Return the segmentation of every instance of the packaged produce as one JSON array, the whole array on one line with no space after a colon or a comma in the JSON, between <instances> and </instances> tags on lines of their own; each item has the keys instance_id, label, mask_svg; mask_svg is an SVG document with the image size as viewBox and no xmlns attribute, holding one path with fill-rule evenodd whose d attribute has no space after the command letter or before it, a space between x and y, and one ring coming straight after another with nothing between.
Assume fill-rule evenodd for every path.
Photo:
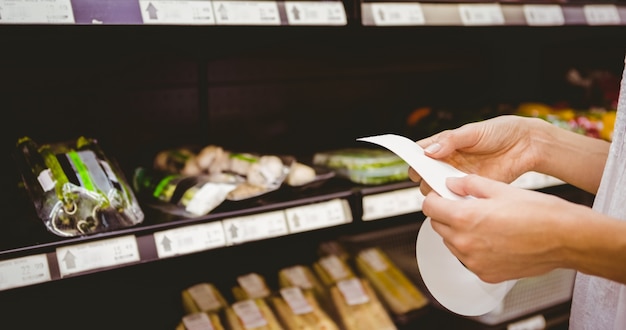
<instances>
[{"instance_id":1,"label":"packaged produce","mask_svg":"<svg viewBox=\"0 0 626 330\"><path fill-rule=\"evenodd\" d=\"M219 312L228 306L227 302L219 290L211 283L200 283L183 290L181 294L184 312L190 314L198 312Z\"/></svg>"},{"instance_id":2,"label":"packaged produce","mask_svg":"<svg viewBox=\"0 0 626 330\"><path fill-rule=\"evenodd\" d=\"M313 157L313 164L326 167L335 171L338 176L346 178L356 183L373 185L405 180L408 180L408 164L398 156L390 151L382 149L362 148L346 148L315 153Z\"/></svg>"},{"instance_id":3,"label":"packaged produce","mask_svg":"<svg viewBox=\"0 0 626 330\"><path fill-rule=\"evenodd\" d=\"M279 294L271 297L272 303L279 317L288 330L339 330L338 326L320 306L317 301L312 291L304 291L299 287L293 286L280 289Z\"/></svg>"},{"instance_id":4,"label":"packaged produce","mask_svg":"<svg viewBox=\"0 0 626 330\"><path fill-rule=\"evenodd\" d=\"M143 221L144 214L139 205L132 190L118 165L103 152L95 139L83 137L71 141L50 143L40 145L27 136L17 140L15 157L26 189L39 217L49 231L57 235L66 237L93 234L137 225Z\"/></svg>"},{"instance_id":5,"label":"packaged produce","mask_svg":"<svg viewBox=\"0 0 626 330\"><path fill-rule=\"evenodd\" d=\"M347 330L397 330L396 326L370 286L367 280L356 277L350 279L340 281L335 285L330 288L331 296L338 313L340 315L342 323Z\"/></svg>"},{"instance_id":6,"label":"packaged produce","mask_svg":"<svg viewBox=\"0 0 626 330\"><path fill-rule=\"evenodd\" d=\"M247 299L238 301L234 303L226 309L226 316L229 328L233 330L282 330L284 329L279 322L275 314L271 309L266 300L258 298L256 299Z\"/></svg>"},{"instance_id":7,"label":"packaged produce","mask_svg":"<svg viewBox=\"0 0 626 330\"><path fill-rule=\"evenodd\" d=\"M355 258L357 268L365 278L367 278L378 295L384 303L393 314L400 315L419 309L427 305L429 301L422 293L392 261L381 248L373 247L362 250L358 253Z\"/></svg>"},{"instance_id":8,"label":"packaged produce","mask_svg":"<svg viewBox=\"0 0 626 330\"><path fill-rule=\"evenodd\" d=\"M224 311L229 305L219 290L211 283L204 282L196 284L185 289L181 293L183 309L185 314L182 318L176 329L179 330L216 330L225 329L224 324L225 316Z\"/></svg>"},{"instance_id":9,"label":"packaged produce","mask_svg":"<svg viewBox=\"0 0 626 330\"><path fill-rule=\"evenodd\" d=\"M393 330L398 329L376 294L371 288L367 279L358 277L347 263L347 262L336 255L329 255L321 258L314 265L315 271L329 289L331 298L332 304L345 330Z\"/></svg>"},{"instance_id":10,"label":"packaged produce","mask_svg":"<svg viewBox=\"0 0 626 330\"><path fill-rule=\"evenodd\" d=\"M330 297L328 292L317 276L311 271L310 267L302 265L293 265L279 270L278 277L279 285L281 288L294 287L298 287L303 290L313 293L316 301L320 303L325 310L329 310L331 306L330 303Z\"/></svg>"},{"instance_id":11,"label":"packaged produce","mask_svg":"<svg viewBox=\"0 0 626 330\"><path fill-rule=\"evenodd\" d=\"M237 277L237 281L238 285L232 288L234 298L238 300L261 298L262 299L270 296L271 292L270 288L267 285L265 280L262 276L254 272L243 275Z\"/></svg>"},{"instance_id":12,"label":"packaged produce","mask_svg":"<svg viewBox=\"0 0 626 330\"><path fill-rule=\"evenodd\" d=\"M181 321L176 328L176 330L226 330L222 323L218 315L214 313L197 312L183 316Z\"/></svg>"},{"instance_id":13,"label":"packaged produce","mask_svg":"<svg viewBox=\"0 0 626 330\"><path fill-rule=\"evenodd\" d=\"M157 201L165 203L171 207L162 207L162 209L172 214L176 214L187 217L193 217L205 215L209 213L223 202L229 195L233 191L237 188L237 183L224 178L216 179L206 175L194 175L172 174L165 172L158 172L140 167L135 170L133 177L133 187L140 197L142 197L148 201Z\"/></svg>"}]
</instances>

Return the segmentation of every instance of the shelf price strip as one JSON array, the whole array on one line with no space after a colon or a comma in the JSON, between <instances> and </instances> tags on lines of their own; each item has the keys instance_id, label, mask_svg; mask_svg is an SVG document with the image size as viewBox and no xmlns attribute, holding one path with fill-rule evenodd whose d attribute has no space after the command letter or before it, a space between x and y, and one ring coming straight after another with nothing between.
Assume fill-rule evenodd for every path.
<instances>
[{"instance_id":1,"label":"shelf price strip","mask_svg":"<svg viewBox=\"0 0 626 330\"><path fill-rule=\"evenodd\" d=\"M138 262L140 259L137 242L134 235L130 235L120 237L61 247L56 249L56 255L61 277L64 277L76 273L131 263Z\"/></svg>"},{"instance_id":2,"label":"shelf price strip","mask_svg":"<svg viewBox=\"0 0 626 330\"><path fill-rule=\"evenodd\" d=\"M347 25L347 19L344 7L342 1L326 1L322 2L318 1L285 1L284 3L287 19L290 25Z\"/></svg>"},{"instance_id":3,"label":"shelf price strip","mask_svg":"<svg viewBox=\"0 0 626 330\"><path fill-rule=\"evenodd\" d=\"M281 23L277 2L271 1L213 1L213 6L216 23L219 25L280 25Z\"/></svg>"},{"instance_id":4,"label":"shelf price strip","mask_svg":"<svg viewBox=\"0 0 626 330\"><path fill-rule=\"evenodd\" d=\"M499 4L459 4L458 8L462 23L467 26L484 25L503 25L505 21L503 13Z\"/></svg>"},{"instance_id":5,"label":"shelf price strip","mask_svg":"<svg viewBox=\"0 0 626 330\"><path fill-rule=\"evenodd\" d=\"M295 233L334 226L352 222L352 215L350 207L347 201L343 199L335 199L329 201L285 209L285 212L290 233Z\"/></svg>"},{"instance_id":6,"label":"shelf price strip","mask_svg":"<svg viewBox=\"0 0 626 330\"><path fill-rule=\"evenodd\" d=\"M26 286L49 281L51 280L50 272L46 254L39 254L30 256L0 261L0 290L6 290L12 288Z\"/></svg>"},{"instance_id":7,"label":"shelf price strip","mask_svg":"<svg viewBox=\"0 0 626 330\"><path fill-rule=\"evenodd\" d=\"M178 255L188 254L212 249L225 246L226 243L223 226L220 221L212 222L181 227L153 233L158 258L166 258Z\"/></svg>"},{"instance_id":8,"label":"shelf price strip","mask_svg":"<svg viewBox=\"0 0 626 330\"><path fill-rule=\"evenodd\" d=\"M565 21L564 15L561 6L557 5L524 5L523 8L524 16L528 25L531 26L555 26L564 25Z\"/></svg>"},{"instance_id":9,"label":"shelf price strip","mask_svg":"<svg viewBox=\"0 0 626 330\"><path fill-rule=\"evenodd\" d=\"M424 197L418 187L414 187L388 192L364 196L362 200L363 210L362 220L367 221L376 220L420 211Z\"/></svg>"},{"instance_id":10,"label":"shelf price strip","mask_svg":"<svg viewBox=\"0 0 626 330\"><path fill-rule=\"evenodd\" d=\"M609 4L592 4L583 6L584 15L586 20L589 25L616 25L620 24L621 20L616 6Z\"/></svg>"},{"instance_id":11,"label":"shelf price strip","mask_svg":"<svg viewBox=\"0 0 626 330\"><path fill-rule=\"evenodd\" d=\"M0 0L0 23L35 24L70 24L75 23L71 2L70 0Z\"/></svg>"},{"instance_id":12,"label":"shelf price strip","mask_svg":"<svg viewBox=\"0 0 626 330\"><path fill-rule=\"evenodd\" d=\"M177 0L139 0L143 22L145 24L172 24L205 25L215 25L215 18L213 12L212 2L199 0L195 1Z\"/></svg>"},{"instance_id":13,"label":"shelf price strip","mask_svg":"<svg viewBox=\"0 0 626 330\"><path fill-rule=\"evenodd\" d=\"M405 26L424 25L425 21L424 14L420 3L372 3L371 8L373 19L376 26Z\"/></svg>"},{"instance_id":14,"label":"shelf price strip","mask_svg":"<svg viewBox=\"0 0 626 330\"><path fill-rule=\"evenodd\" d=\"M222 220L226 236L226 244L229 245L239 244L244 242L271 238L286 235L288 232L284 211L278 211L268 212L239 217L230 218Z\"/></svg>"}]
</instances>

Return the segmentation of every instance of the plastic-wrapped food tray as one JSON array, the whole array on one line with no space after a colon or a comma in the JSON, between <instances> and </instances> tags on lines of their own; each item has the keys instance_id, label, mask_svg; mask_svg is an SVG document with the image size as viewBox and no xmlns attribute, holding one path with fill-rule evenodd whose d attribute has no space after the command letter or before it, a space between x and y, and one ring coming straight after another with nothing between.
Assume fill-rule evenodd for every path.
<instances>
[{"instance_id":1,"label":"plastic-wrapped food tray","mask_svg":"<svg viewBox=\"0 0 626 330\"><path fill-rule=\"evenodd\" d=\"M313 160L313 164L319 166L323 166L334 170L338 176L346 178L356 183L373 185L399 181L408 179L408 164L398 156L388 150L368 148L346 148L315 153Z\"/></svg>"}]
</instances>

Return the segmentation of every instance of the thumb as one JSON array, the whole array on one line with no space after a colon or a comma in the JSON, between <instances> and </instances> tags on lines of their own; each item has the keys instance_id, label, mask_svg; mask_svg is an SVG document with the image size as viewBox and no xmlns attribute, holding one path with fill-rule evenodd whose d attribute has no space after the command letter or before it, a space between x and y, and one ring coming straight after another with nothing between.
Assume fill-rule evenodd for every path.
<instances>
[{"instance_id":1,"label":"thumb","mask_svg":"<svg viewBox=\"0 0 626 330\"><path fill-rule=\"evenodd\" d=\"M471 123L462 126L453 130L447 130L437 134L429 138L419 141L418 144L424 148L425 154L433 158L438 159L443 158L453 153L455 150L467 148L475 145L479 138L478 132L474 125Z\"/></svg>"},{"instance_id":2,"label":"thumb","mask_svg":"<svg viewBox=\"0 0 626 330\"><path fill-rule=\"evenodd\" d=\"M446 179L446 184L449 189L456 194L462 196L472 196L476 198L489 198L501 195L506 193L506 189L510 188L507 184L494 180L474 174L469 174L462 177L450 177Z\"/></svg>"}]
</instances>

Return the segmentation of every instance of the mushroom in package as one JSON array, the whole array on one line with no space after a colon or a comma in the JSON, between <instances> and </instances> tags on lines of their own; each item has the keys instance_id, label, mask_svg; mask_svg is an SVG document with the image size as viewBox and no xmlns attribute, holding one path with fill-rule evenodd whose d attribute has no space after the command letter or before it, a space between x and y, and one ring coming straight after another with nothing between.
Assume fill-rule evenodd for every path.
<instances>
[{"instance_id":1,"label":"mushroom in package","mask_svg":"<svg viewBox=\"0 0 626 330\"><path fill-rule=\"evenodd\" d=\"M108 158L94 139L82 137L72 141L52 143L40 145L27 136L18 140L15 157L26 189L39 217L44 223L49 231L57 235L66 237L87 235L136 225L143 221L144 215L133 193L117 163Z\"/></svg>"}]
</instances>

